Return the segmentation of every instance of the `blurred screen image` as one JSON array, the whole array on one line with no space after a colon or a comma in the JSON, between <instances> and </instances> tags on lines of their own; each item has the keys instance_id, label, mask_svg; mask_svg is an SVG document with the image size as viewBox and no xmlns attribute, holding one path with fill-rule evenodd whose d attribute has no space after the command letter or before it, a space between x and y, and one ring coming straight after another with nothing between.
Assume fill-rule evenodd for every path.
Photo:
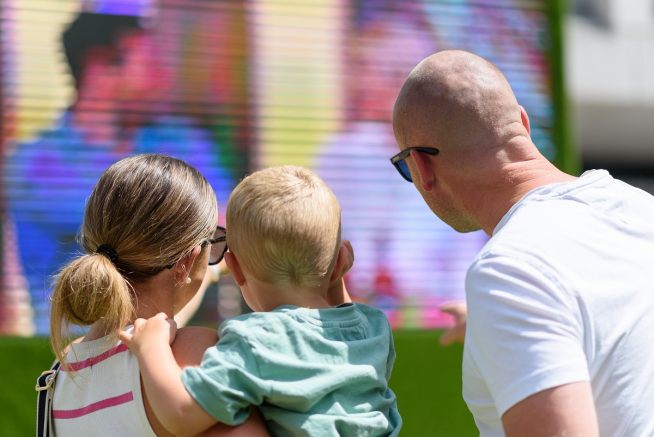
<instances>
[{"instance_id":1,"label":"blurred screen image","mask_svg":"<svg viewBox=\"0 0 654 437\"><path fill-rule=\"evenodd\" d=\"M247 172L270 165L291 164L311 167L331 186L342 205L343 237L354 245L356 264L345 279L354 299L384 308L395 328L435 328L450 322L437 308L441 302L463 299L466 267L488 238L483 233L457 234L433 215L413 186L399 176L388 160L397 150L390 122L393 102L405 77L418 61L437 50L460 47L491 59L506 72L520 102L530 114L534 141L548 158L555 159L551 43L546 1L317 0L310 2L291 1L115 0L76 1L44 0L35 3L9 0L2 1L2 180L2 282L0 290L0 334L47 334L51 282L60 267L81 251L76 242L86 201L98 176L117 159L136 153L163 153L183 159L203 172L216 191L222 218L230 191ZM247 310L227 277L208 293L195 321L210 325Z\"/></svg>"}]
</instances>

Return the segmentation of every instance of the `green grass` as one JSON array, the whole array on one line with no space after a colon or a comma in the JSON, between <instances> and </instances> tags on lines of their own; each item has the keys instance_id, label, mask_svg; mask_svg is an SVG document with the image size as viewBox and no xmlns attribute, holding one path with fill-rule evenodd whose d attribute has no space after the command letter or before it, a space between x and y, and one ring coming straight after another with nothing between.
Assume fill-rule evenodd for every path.
<instances>
[{"instance_id":1,"label":"green grass","mask_svg":"<svg viewBox=\"0 0 654 437\"><path fill-rule=\"evenodd\" d=\"M394 333L394 337L397 356L390 384L398 399L398 405L404 424L401 436L418 437L439 436L456 437L479 436L471 415L462 399L461 374L462 345L442 347L438 344L439 331L399 330Z\"/></svg>"},{"instance_id":2,"label":"green grass","mask_svg":"<svg viewBox=\"0 0 654 437\"><path fill-rule=\"evenodd\" d=\"M435 331L401 330L394 333L397 356L391 384L398 398L399 409L404 421L402 436L417 437L433 436L462 437L478 435L471 417L461 398L461 346L442 348L437 343L439 333ZM37 376L51 364L52 357L47 338L14 338L0 337L0 370L3 380L0 397L0 435L9 437L34 435L35 411L35 396L34 385Z\"/></svg>"}]
</instances>

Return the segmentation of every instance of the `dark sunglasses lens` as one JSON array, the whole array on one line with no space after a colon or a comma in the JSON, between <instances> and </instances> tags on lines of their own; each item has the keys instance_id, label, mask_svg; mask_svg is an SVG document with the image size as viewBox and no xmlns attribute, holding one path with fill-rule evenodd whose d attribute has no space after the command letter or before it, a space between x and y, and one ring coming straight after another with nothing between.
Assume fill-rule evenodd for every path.
<instances>
[{"instance_id":1,"label":"dark sunglasses lens","mask_svg":"<svg viewBox=\"0 0 654 437\"><path fill-rule=\"evenodd\" d=\"M209 264L212 265L217 264L222 259L224 254L226 250L226 242L222 241L220 242L216 242L211 245L211 250L209 260Z\"/></svg>"},{"instance_id":2,"label":"dark sunglasses lens","mask_svg":"<svg viewBox=\"0 0 654 437\"><path fill-rule=\"evenodd\" d=\"M223 257L226 250L227 245L226 240L226 231L222 228L218 228L214 234L212 238L213 243L211 245L211 249L209 259L209 264L212 265L217 264ZM221 241L215 241L219 239Z\"/></svg>"},{"instance_id":3,"label":"dark sunglasses lens","mask_svg":"<svg viewBox=\"0 0 654 437\"><path fill-rule=\"evenodd\" d=\"M412 179L406 160L401 160L396 162L396 166L399 172L402 176L405 179L410 182L412 182Z\"/></svg>"}]
</instances>

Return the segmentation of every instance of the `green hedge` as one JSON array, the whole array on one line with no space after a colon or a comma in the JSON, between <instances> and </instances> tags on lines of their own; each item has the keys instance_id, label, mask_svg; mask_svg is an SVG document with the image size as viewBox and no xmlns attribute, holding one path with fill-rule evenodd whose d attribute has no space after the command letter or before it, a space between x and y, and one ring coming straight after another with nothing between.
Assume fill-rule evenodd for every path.
<instances>
[{"instance_id":1,"label":"green hedge","mask_svg":"<svg viewBox=\"0 0 654 437\"><path fill-rule=\"evenodd\" d=\"M470 415L461 398L461 346L442 348L437 343L439 333L435 331L395 331L395 342L398 357L394 369L391 385L398 397L399 408L404 421L402 436L452 436L461 437L478 435ZM0 338L0 370L3 380L3 386L0 391L0 436L34 436L35 408L35 396L34 385L36 377L50 365L52 358L47 339L41 338Z\"/></svg>"}]
</instances>

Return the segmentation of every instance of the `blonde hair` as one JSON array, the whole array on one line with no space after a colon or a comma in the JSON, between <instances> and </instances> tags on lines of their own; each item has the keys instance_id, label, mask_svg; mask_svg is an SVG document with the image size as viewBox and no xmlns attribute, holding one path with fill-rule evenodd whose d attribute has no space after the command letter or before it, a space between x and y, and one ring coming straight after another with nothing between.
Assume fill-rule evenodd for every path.
<instances>
[{"instance_id":1,"label":"blonde hair","mask_svg":"<svg viewBox=\"0 0 654 437\"><path fill-rule=\"evenodd\" d=\"M258 279L277 286L304 287L319 287L331 272L340 241L340 207L336 198L327 185L314 173L302 167L283 166L268 168L254 173L244 179L233 191L229 200L226 213L228 246L244 267Z\"/></svg>"},{"instance_id":2,"label":"blonde hair","mask_svg":"<svg viewBox=\"0 0 654 437\"><path fill-rule=\"evenodd\" d=\"M207 181L197 170L178 159L156 154L146 154L123 159L112 165L100 178L86 204L84 219L79 239L86 253L65 265L56 278L52 298L50 326L52 347L58 358L62 361L68 324L86 326L101 321L105 332L116 333L130 321L134 312L134 293L132 284L146 279L175 264L194 248L213 233L217 222L217 204L214 191ZM105 245L115 252L116 258L97 252L100 245Z\"/></svg>"}]
</instances>

